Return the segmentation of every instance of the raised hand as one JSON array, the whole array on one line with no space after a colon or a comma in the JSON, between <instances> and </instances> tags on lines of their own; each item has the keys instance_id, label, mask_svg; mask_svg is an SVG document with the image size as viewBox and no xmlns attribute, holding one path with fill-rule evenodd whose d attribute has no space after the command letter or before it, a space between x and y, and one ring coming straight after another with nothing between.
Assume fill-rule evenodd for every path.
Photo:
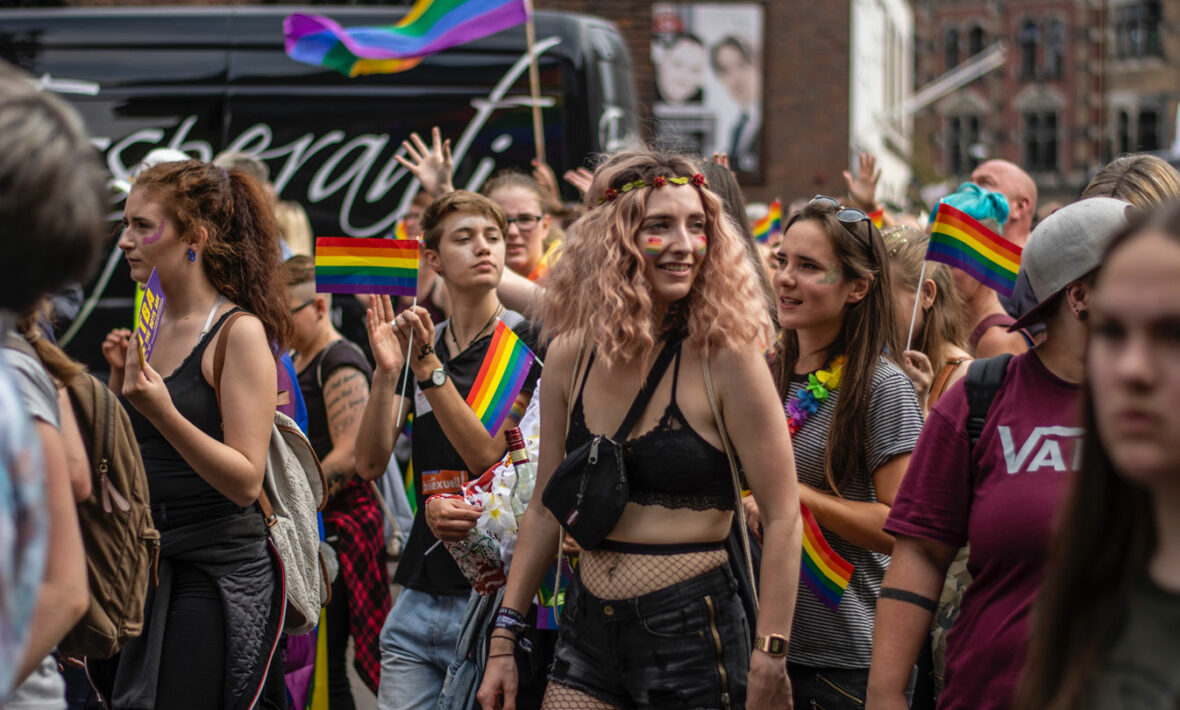
<instances>
[{"instance_id":1,"label":"raised hand","mask_svg":"<svg viewBox=\"0 0 1180 710\"><path fill-rule=\"evenodd\" d=\"M730 168L730 163L728 154L724 152L714 152L712 156L712 161L718 165L723 167Z\"/></svg>"},{"instance_id":2,"label":"raised hand","mask_svg":"<svg viewBox=\"0 0 1180 710\"><path fill-rule=\"evenodd\" d=\"M452 183L453 163L449 139L442 141L440 129L436 126L432 130L432 143L429 148L416 132L411 133L409 140L403 141L402 145L409 159L395 154L395 159L420 181L424 190L436 198L455 190Z\"/></svg>"},{"instance_id":3,"label":"raised hand","mask_svg":"<svg viewBox=\"0 0 1180 710\"><path fill-rule=\"evenodd\" d=\"M434 352L434 326L427 311L419 306L406 309L398 315L395 324L399 341L403 352L407 352L411 369L419 380L425 379L442 364Z\"/></svg>"},{"instance_id":4,"label":"raised hand","mask_svg":"<svg viewBox=\"0 0 1180 710\"><path fill-rule=\"evenodd\" d=\"M389 295L379 296L369 294L369 307L366 312L366 329L377 370L387 373L398 373L405 364L404 348L398 337L397 328L393 325L394 317L394 308Z\"/></svg>"},{"instance_id":5,"label":"raised hand","mask_svg":"<svg viewBox=\"0 0 1180 710\"><path fill-rule=\"evenodd\" d=\"M863 152L859 155L857 175L853 178L849 171L842 171L849 194L855 205L867 211L872 211L876 209L876 190L878 181L880 177L880 170L877 166L877 159L872 153Z\"/></svg>"},{"instance_id":6,"label":"raised hand","mask_svg":"<svg viewBox=\"0 0 1180 710\"><path fill-rule=\"evenodd\" d=\"M561 207L560 193L556 176L551 167L545 162L534 158L531 162L533 168L532 175L544 194L546 206L547 210L551 205L555 207Z\"/></svg>"},{"instance_id":7,"label":"raised hand","mask_svg":"<svg viewBox=\"0 0 1180 710\"><path fill-rule=\"evenodd\" d=\"M588 191L593 179L593 172L583 167L580 167L573 170L566 171L563 175L564 180L578 189L583 196Z\"/></svg>"}]
</instances>

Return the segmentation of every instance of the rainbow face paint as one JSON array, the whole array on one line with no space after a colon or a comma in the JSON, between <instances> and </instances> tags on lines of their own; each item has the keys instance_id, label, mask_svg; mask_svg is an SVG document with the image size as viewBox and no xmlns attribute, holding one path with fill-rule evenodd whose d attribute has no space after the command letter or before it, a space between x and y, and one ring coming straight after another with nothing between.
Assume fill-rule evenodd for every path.
<instances>
[{"instance_id":1,"label":"rainbow face paint","mask_svg":"<svg viewBox=\"0 0 1180 710\"><path fill-rule=\"evenodd\" d=\"M645 256L649 258L657 258L664 248L664 238L660 237L648 237L644 249Z\"/></svg>"},{"instance_id":2,"label":"rainbow face paint","mask_svg":"<svg viewBox=\"0 0 1180 710\"><path fill-rule=\"evenodd\" d=\"M151 244L157 242L162 236L166 223L162 222L156 231L156 232L143 238L143 244Z\"/></svg>"},{"instance_id":3,"label":"rainbow face paint","mask_svg":"<svg viewBox=\"0 0 1180 710\"><path fill-rule=\"evenodd\" d=\"M707 237L702 234L694 237L694 249L698 258L704 258L707 252Z\"/></svg>"}]
</instances>

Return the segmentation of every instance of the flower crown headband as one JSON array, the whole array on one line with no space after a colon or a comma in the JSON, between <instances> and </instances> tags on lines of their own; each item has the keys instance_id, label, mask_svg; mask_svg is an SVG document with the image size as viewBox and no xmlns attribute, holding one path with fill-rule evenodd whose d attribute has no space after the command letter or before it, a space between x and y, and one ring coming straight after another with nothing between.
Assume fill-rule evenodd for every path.
<instances>
[{"instance_id":1,"label":"flower crown headband","mask_svg":"<svg viewBox=\"0 0 1180 710\"><path fill-rule=\"evenodd\" d=\"M697 173L691 176L673 177L656 176L649 183L641 178L625 184L618 189L608 188L595 205L601 205L607 202L614 202L620 194L629 192L636 189L649 186L656 189L664 187L668 183L679 185L691 184L697 187L706 186L706 180L703 174Z\"/></svg>"}]
</instances>

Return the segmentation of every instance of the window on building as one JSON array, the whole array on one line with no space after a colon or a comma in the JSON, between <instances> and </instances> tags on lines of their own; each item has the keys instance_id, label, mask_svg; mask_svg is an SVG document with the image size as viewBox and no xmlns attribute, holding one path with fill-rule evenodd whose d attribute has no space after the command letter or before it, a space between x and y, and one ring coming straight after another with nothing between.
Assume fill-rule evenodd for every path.
<instances>
[{"instance_id":1,"label":"window on building","mask_svg":"<svg viewBox=\"0 0 1180 710\"><path fill-rule=\"evenodd\" d=\"M969 32L968 37L968 54L972 56L976 55L983 51L985 40L985 34L983 28L978 25L974 25Z\"/></svg>"},{"instance_id":2,"label":"window on building","mask_svg":"<svg viewBox=\"0 0 1180 710\"><path fill-rule=\"evenodd\" d=\"M947 123L947 138L946 142L947 170L949 175L965 175L971 172L977 165L979 161L976 157L981 139L980 131L981 123L979 116L973 115L949 117Z\"/></svg>"},{"instance_id":3,"label":"window on building","mask_svg":"<svg viewBox=\"0 0 1180 710\"><path fill-rule=\"evenodd\" d=\"M959 32L957 28L952 27L945 29L944 36L944 45L945 67L947 71L951 70L958 65L960 59Z\"/></svg>"},{"instance_id":4,"label":"window on building","mask_svg":"<svg viewBox=\"0 0 1180 710\"><path fill-rule=\"evenodd\" d=\"M1138 151L1153 151L1160 150L1159 114L1156 110L1140 110L1138 117Z\"/></svg>"},{"instance_id":5,"label":"window on building","mask_svg":"<svg viewBox=\"0 0 1180 710\"><path fill-rule=\"evenodd\" d=\"M1021 78L1034 78L1037 73L1037 58L1040 42L1040 30L1036 22L1027 19L1022 25L1018 38L1021 49Z\"/></svg>"},{"instance_id":6,"label":"window on building","mask_svg":"<svg viewBox=\"0 0 1180 710\"><path fill-rule=\"evenodd\" d=\"M1058 155L1058 117L1055 111L1024 113L1024 124L1025 166L1032 171L1053 171L1057 169Z\"/></svg>"},{"instance_id":7,"label":"window on building","mask_svg":"<svg viewBox=\"0 0 1180 710\"><path fill-rule=\"evenodd\" d=\"M1117 119L1117 138L1118 154L1124 154L1131 152L1131 147L1129 117L1127 111L1119 111Z\"/></svg>"},{"instance_id":8,"label":"window on building","mask_svg":"<svg viewBox=\"0 0 1180 710\"><path fill-rule=\"evenodd\" d=\"M1128 58L1150 56L1162 56L1162 46L1160 34L1160 27L1163 19L1160 0L1149 0L1124 4L1115 8L1114 16L1115 24L1115 55L1120 58Z\"/></svg>"},{"instance_id":9,"label":"window on building","mask_svg":"<svg viewBox=\"0 0 1180 710\"><path fill-rule=\"evenodd\" d=\"M1052 19L1046 23L1045 72L1046 77L1057 78L1063 76L1066 48L1066 32L1064 23L1057 19Z\"/></svg>"}]
</instances>

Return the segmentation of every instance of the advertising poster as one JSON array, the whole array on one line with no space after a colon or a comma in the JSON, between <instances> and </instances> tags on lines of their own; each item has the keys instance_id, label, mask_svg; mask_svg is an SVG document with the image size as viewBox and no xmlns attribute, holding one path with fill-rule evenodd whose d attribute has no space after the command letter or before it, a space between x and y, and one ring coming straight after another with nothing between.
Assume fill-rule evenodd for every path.
<instances>
[{"instance_id":1,"label":"advertising poster","mask_svg":"<svg viewBox=\"0 0 1180 710\"><path fill-rule=\"evenodd\" d=\"M653 35L651 51L656 86L653 112L656 118L656 139L659 146L709 156L714 152L727 152L732 167L745 182L761 181L763 159L763 9L762 4L654 3L653 8Z\"/></svg>"}]
</instances>

